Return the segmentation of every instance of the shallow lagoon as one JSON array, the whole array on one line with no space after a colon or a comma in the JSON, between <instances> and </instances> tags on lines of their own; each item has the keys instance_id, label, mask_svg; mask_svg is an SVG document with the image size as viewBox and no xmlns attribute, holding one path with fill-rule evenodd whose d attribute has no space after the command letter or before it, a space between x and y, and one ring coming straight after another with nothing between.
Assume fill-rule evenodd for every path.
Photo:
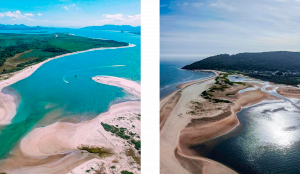
<instances>
[{"instance_id":1,"label":"shallow lagoon","mask_svg":"<svg viewBox=\"0 0 300 174\"><path fill-rule=\"evenodd\" d=\"M112 104L129 100L138 100L136 98L120 88L97 83L90 78L99 75L104 75L120 77L140 82L140 35L108 31L98 31L75 29L56 29L54 30L49 30L49 33L62 32L68 32L80 36L113 40L126 42L137 45L134 47L93 51L67 56L47 62L29 77L14 84L4 89L6 93L9 91L20 96L20 103L15 117L10 125L0 127L0 139L1 141L0 158L4 158L13 148L19 142L20 138L33 128L50 124L59 120L76 122L90 119L95 117L101 113L106 111ZM12 31L18 33L22 31Z\"/></svg>"}]
</instances>

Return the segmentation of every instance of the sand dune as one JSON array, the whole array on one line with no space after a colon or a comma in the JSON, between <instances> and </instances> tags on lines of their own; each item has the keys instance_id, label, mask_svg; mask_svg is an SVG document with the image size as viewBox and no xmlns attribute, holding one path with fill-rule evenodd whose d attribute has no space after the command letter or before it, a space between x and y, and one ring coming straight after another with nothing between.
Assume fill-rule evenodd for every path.
<instances>
[{"instance_id":1,"label":"sand dune","mask_svg":"<svg viewBox=\"0 0 300 174\"><path fill-rule=\"evenodd\" d=\"M106 112L91 120L76 124L64 122L58 122L48 126L37 128L32 131L21 140L19 147L12 157L7 160L1 165L0 170L5 172L14 174L23 173L40 173L40 171L44 171L46 173L67 173L71 171L77 171L84 166L88 169L90 162L78 168L76 167L87 161L93 160L97 160L99 165L104 164L105 170L111 170L109 166L116 166L116 171L127 170L135 173L139 173L139 165L133 162L133 160L126 153L127 148L135 149L132 147L123 145L127 142L119 137L114 136L109 132L105 131L100 122L117 125L126 128L140 136L140 124L138 119L132 123L127 123L125 119L132 121L140 111L140 102L131 101L114 105ZM89 154L85 151L81 152L78 148L82 146L104 147L108 149L112 149L113 156L101 159L97 155ZM135 128L131 128L134 123ZM48 171L50 165L52 169ZM118 118L123 118L123 120L119 120Z\"/></svg>"}]
</instances>

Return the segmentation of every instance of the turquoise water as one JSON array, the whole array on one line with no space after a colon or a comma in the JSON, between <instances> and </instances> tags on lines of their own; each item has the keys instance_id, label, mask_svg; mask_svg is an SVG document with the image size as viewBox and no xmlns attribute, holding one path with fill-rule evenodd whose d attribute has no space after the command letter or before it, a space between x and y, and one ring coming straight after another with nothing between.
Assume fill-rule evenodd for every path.
<instances>
[{"instance_id":1,"label":"turquoise water","mask_svg":"<svg viewBox=\"0 0 300 174\"><path fill-rule=\"evenodd\" d=\"M59 120L70 119L78 121L88 120L95 117L101 113L107 111L110 105L121 102L131 100L139 100L120 88L97 83L90 78L99 75L103 75L114 76L129 79L140 83L140 35L108 31L96 31L77 29L54 29L47 33L64 32L68 32L80 36L113 40L126 42L137 45L135 47L103 50L92 51L68 56L53 60L44 64L35 72L31 76L3 89L5 93L11 92L20 97L20 103L17 110L17 113L11 124L0 128L0 158L4 158L13 148L25 134L33 128L50 124ZM115 65L126 65L124 66L113 66ZM16 33L21 31L12 31Z\"/></svg>"},{"instance_id":2,"label":"turquoise water","mask_svg":"<svg viewBox=\"0 0 300 174\"><path fill-rule=\"evenodd\" d=\"M189 61L161 61L160 64L160 98L162 98L169 94L177 89L176 87L181 84L187 82L199 79L202 79L210 77L214 75L214 73L210 72L197 72L189 70L186 70L180 69L184 66L193 62Z\"/></svg>"}]
</instances>

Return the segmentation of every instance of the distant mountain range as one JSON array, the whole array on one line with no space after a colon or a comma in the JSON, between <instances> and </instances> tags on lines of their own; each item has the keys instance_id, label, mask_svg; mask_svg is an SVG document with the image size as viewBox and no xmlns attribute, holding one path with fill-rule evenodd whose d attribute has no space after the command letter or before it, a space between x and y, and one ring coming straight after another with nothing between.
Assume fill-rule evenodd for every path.
<instances>
[{"instance_id":1,"label":"distant mountain range","mask_svg":"<svg viewBox=\"0 0 300 174\"><path fill-rule=\"evenodd\" d=\"M12 25L8 25L0 24L0 30L37 30L46 29L50 29L48 28L37 26L35 27L27 26L23 24L17 25L18 24Z\"/></svg>"},{"instance_id":2,"label":"distant mountain range","mask_svg":"<svg viewBox=\"0 0 300 174\"><path fill-rule=\"evenodd\" d=\"M282 70L283 71L287 70L294 71L300 71L300 52L276 51L274 52L250 53L241 53L233 55L225 54L218 55L209 57L204 59L185 66L181 69L201 69L222 70L232 70L243 71L247 70L266 71L278 71Z\"/></svg>"},{"instance_id":3,"label":"distant mountain range","mask_svg":"<svg viewBox=\"0 0 300 174\"><path fill-rule=\"evenodd\" d=\"M104 25L102 26L90 26L82 28L82 29L99 30L109 30L122 31L120 30L131 32L137 34L141 32L141 27L139 26L134 27L129 25Z\"/></svg>"}]
</instances>

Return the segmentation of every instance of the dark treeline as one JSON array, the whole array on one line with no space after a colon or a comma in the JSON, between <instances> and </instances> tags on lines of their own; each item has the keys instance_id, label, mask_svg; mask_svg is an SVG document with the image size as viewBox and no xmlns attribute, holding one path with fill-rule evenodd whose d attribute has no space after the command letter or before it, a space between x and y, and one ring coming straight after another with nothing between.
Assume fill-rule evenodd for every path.
<instances>
[{"instance_id":1,"label":"dark treeline","mask_svg":"<svg viewBox=\"0 0 300 174\"><path fill-rule=\"evenodd\" d=\"M184 66L182 69L203 69L224 70L233 70L242 71L246 70L265 71L278 71L282 70L284 71L288 70L293 71L300 71L300 52L277 51L277 52L250 53L242 53L234 55L223 54L209 57L205 59L195 62L189 65Z\"/></svg>"},{"instance_id":2,"label":"dark treeline","mask_svg":"<svg viewBox=\"0 0 300 174\"><path fill-rule=\"evenodd\" d=\"M77 51L81 51L94 48L127 46L130 44L123 42L119 42L111 40L104 40L88 38L61 33L49 34L23 34L1 33L0 36L0 66L4 70L0 73L7 73L17 71L27 66L41 62L49 58L64 54L73 52ZM14 60L13 64L15 64L13 68L11 65L11 62L9 66L4 65L8 58L11 58L20 53L23 53Z\"/></svg>"}]
</instances>

